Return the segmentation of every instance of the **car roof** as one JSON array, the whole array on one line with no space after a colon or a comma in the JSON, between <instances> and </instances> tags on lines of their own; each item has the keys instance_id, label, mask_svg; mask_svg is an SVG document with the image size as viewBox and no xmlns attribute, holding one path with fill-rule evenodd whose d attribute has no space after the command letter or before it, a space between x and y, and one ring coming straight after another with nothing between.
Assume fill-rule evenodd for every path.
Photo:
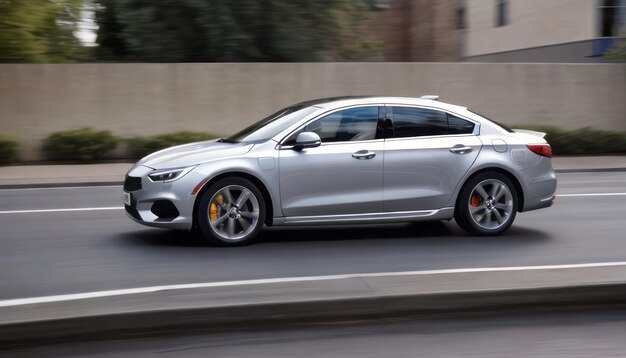
<instances>
[{"instance_id":1,"label":"car roof","mask_svg":"<svg viewBox=\"0 0 626 358\"><path fill-rule=\"evenodd\" d=\"M325 109L331 109L363 104L378 104L383 103L387 104L414 105L432 107L438 108L455 112L468 109L465 107L430 99L407 97L373 96L342 96L340 97L334 97L322 98L299 103L299 105L306 106L314 106Z\"/></svg>"}]
</instances>

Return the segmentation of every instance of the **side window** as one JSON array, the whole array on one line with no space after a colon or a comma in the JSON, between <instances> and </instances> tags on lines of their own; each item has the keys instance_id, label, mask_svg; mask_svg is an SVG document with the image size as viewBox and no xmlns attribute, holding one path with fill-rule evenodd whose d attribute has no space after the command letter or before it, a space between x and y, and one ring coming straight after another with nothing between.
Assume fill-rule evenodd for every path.
<instances>
[{"instance_id":1,"label":"side window","mask_svg":"<svg viewBox=\"0 0 626 358\"><path fill-rule=\"evenodd\" d=\"M343 110L335 112L308 124L302 131L307 132L314 132L318 134L324 143L344 141L350 141L371 140L376 139L378 124L379 109L377 105L372 107L362 107Z\"/></svg>"},{"instance_id":2,"label":"side window","mask_svg":"<svg viewBox=\"0 0 626 358\"><path fill-rule=\"evenodd\" d=\"M395 138L440 135L448 134L448 121L445 113L438 111L426 109L410 107L392 107Z\"/></svg>"},{"instance_id":3,"label":"side window","mask_svg":"<svg viewBox=\"0 0 626 358\"><path fill-rule=\"evenodd\" d=\"M474 130L475 124L466 120L460 118L450 114L447 114L448 122L448 130L449 134L472 134Z\"/></svg>"}]
</instances>

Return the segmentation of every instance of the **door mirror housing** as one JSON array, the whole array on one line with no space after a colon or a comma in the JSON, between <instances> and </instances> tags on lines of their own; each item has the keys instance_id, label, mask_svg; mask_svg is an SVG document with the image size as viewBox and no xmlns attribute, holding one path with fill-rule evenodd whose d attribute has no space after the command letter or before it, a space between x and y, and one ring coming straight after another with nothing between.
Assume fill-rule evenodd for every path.
<instances>
[{"instance_id":1,"label":"door mirror housing","mask_svg":"<svg viewBox=\"0 0 626 358\"><path fill-rule=\"evenodd\" d=\"M305 148L310 148L317 147L321 145L321 140L320 136L316 133L312 132L302 132L297 136L296 141L293 147L294 150L299 151Z\"/></svg>"}]
</instances>

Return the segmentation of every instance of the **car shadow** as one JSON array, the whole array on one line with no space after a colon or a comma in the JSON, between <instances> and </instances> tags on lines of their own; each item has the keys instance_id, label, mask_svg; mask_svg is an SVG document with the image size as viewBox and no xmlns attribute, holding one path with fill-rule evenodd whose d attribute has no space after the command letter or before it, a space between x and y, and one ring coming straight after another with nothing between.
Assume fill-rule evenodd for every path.
<instances>
[{"instance_id":1,"label":"car shadow","mask_svg":"<svg viewBox=\"0 0 626 358\"><path fill-rule=\"evenodd\" d=\"M336 242L374 240L409 240L424 243L444 243L448 244L461 243L514 243L525 244L544 241L550 238L547 233L529 228L513 226L503 234L489 237L481 236L473 236L465 232L452 222L433 221L408 223L329 226L267 227L261 232L255 245L264 244L310 242ZM196 231L192 232L155 229L145 229L140 231L125 233L122 239L137 245L190 247L210 247L206 240Z\"/></svg>"},{"instance_id":2,"label":"car shadow","mask_svg":"<svg viewBox=\"0 0 626 358\"><path fill-rule=\"evenodd\" d=\"M453 233L446 224L440 221L430 222L391 224L343 225L323 226L276 227L267 228L260 233L259 242L266 242L319 241L360 240L383 239L399 239L440 236L448 236Z\"/></svg>"},{"instance_id":3,"label":"car shadow","mask_svg":"<svg viewBox=\"0 0 626 358\"><path fill-rule=\"evenodd\" d=\"M146 229L132 232L124 233L121 237L122 240L135 245L156 246L167 246L190 247L204 247L209 246L204 239L196 232L192 232L180 230L147 229Z\"/></svg>"}]
</instances>

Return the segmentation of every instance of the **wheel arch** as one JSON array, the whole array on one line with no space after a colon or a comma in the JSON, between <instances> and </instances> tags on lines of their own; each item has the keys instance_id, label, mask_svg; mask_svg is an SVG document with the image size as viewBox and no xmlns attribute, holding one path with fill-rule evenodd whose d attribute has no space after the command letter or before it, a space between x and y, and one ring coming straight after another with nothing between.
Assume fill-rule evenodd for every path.
<instances>
[{"instance_id":1,"label":"wheel arch","mask_svg":"<svg viewBox=\"0 0 626 358\"><path fill-rule=\"evenodd\" d=\"M225 172L213 177L203 184L202 188L197 192L193 208L193 219L192 228L198 228L197 219L197 215L201 199L205 192L217 181L229 177L236 177L246 179L252 182L262 193L265 204L266 213L265 218L265 224L271 227L273 220L273 204L271 196L266 186L262 180L251 174L240 171L234 171L230 172Z\"/></svg>"},{"instance_id":2,"label":"wheel arch","mask_svg":"<svg viewBox=\"0 0 626 358\"><path fill-rule=\"evenodd\" d=\"M512 182L515 188L517 194L518 200L518 212L522 212L524 207L524 192L520 182L518 178L511 172L503 168L497 167L486 167L476 171L467 177L458 191L455 203L455 211L459 206L460 194L467 183L474 177L480 174L487 172L495 172L505 176Z\"/></svg>"}]
</instances>

